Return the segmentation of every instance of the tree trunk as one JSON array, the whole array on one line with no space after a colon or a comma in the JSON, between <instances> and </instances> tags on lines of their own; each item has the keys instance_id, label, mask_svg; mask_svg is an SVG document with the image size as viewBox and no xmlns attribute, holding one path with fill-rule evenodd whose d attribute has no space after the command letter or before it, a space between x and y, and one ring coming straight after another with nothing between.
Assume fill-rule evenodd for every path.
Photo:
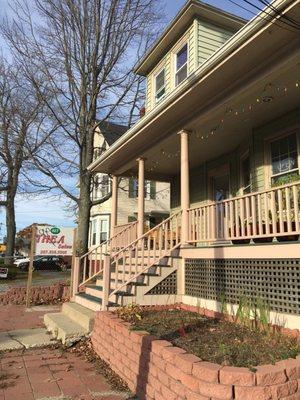
<instances>
[{"instance_id":1,"label":"tree trunk","mask_svg":"<svg viewBox=\"0 0 300 400\"><path fill-rule=\"evenodd\" d=\"M16 229L15 214L14 197L13 195L8 193L7 196L6 217L7 240L6 244L5 263L6 264L13 264L13 259L15 244Z\"/></svg>"},{"instance_id":2,"label":"tree trunk","mask_svg":"<svg viewBox=\"0 0 300 400\"><path fill-rule=\"evenodd\" d=\"M90 195L90 187L91 175L89 171L85 171L87 172L81 174L80 179L80 198L78 210L78 225L76 247L76 251L77 255L81 255L85 254L88 250L88 245L90 217L91 200Z\"/></svg>"}]
</instances>

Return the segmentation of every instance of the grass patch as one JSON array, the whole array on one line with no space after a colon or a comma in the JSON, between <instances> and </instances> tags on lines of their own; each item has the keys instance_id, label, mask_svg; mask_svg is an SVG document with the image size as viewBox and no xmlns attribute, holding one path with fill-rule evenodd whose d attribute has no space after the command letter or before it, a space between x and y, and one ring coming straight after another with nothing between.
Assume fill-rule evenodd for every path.
<instances>
[{"instance_id":1,"label":"grass patch","mask_svg":"<svg viewBox=\"0 0 300 400\"><path fill-rule=\"evenodd\" d=\"M300 343L296 339L285 336L279 333L272 333L269 331L263 331L239 324L217 319L203 317L197 314L180 310L163 310L158 311L143 309L136 307L131 314L121 309L116 312L119 316L132 324L132 329L137 330L145 330L160 339L168 340L174 345L182 348L188 352L197 356L203 360L223 365L252 368L258 365L267 364L272 364L280 360L290 358L295 358L300 352Z\"/></svg>"}]
</instances>

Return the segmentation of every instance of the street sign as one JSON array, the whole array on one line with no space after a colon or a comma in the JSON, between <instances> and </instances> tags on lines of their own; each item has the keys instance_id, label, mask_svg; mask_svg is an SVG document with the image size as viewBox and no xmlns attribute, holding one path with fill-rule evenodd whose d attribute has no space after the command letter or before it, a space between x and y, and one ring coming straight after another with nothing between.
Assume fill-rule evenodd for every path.
<instances>
[{"instance_id":1,"label":"street sign","mask_svg":"<svg viewBox=\"0 0 300 400\"><path fill-rule=\"evenodd\" d=\"M66 256L72 256L73 252L73 242L74 228L68 228L62 227L52 226L38 225L36 231L36 242L35 255L43 255Z\"/></svg>"}]
</instances>

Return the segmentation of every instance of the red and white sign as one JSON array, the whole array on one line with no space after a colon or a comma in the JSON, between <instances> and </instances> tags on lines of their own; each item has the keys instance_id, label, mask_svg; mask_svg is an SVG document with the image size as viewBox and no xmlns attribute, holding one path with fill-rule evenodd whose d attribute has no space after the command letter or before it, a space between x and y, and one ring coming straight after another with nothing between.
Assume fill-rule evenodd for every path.
<instances>
[{"instance_id":1,"label":"red and white sign","mask_svg":"<svg viewBox=\"0 0 300 400\"><path fill-rule=\"evenodd\" d=\"M71 256L73 253L73 242L74 228L68 228L62 227L52 226L38 225L36 233L36 247L35 251L36 255L44 255Z\"/></svg>"}]
</instances>

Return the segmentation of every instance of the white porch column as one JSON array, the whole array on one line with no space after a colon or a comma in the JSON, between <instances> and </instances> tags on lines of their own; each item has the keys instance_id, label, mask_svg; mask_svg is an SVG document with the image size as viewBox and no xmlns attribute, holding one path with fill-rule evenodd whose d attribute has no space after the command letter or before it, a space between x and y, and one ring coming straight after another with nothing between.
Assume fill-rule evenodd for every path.
<instances>
[{"instance_id":1,"label":"white porch column","mask_svg":"<svg viewBox=\"0 0 300 400\"><path fill-rule=\"evenodd\" d=\"M114 231L115 227L117 224L118 201L118 178L117 176L113 176L112 179L112 207L111 212L110 231L110 237L113 237L114 235Z\"/></svg>"},{"instance_id":2,"label":"white porch column","mask_svg":"<svg viewBox=\"0 0 300 400\"><path fill-rule=\"evenodd\" d=\"M138 166L138 216L137 235L138 237L142 236L144 232L144 220L145 200L145 192L144 194L145 188L145 180L144 175L145 163L145 159L141 158L139 158L138 160L137 158Z\"/></svg>"},{"instance_id":3,"label":"white porch column","mask_svg":"<svg viewBox=\"0 0 300 400\"><path fill-rule=\"evenodd\" d=\"M189 138L189 131L183 130L179 132L180 136L181 148L181 202L182 216L181 237L181 241L184 245L188 243L189 233L189 223L188 210L190 206L189 187L189 150L188 146Z\"/></svg>"}]
</instances>

